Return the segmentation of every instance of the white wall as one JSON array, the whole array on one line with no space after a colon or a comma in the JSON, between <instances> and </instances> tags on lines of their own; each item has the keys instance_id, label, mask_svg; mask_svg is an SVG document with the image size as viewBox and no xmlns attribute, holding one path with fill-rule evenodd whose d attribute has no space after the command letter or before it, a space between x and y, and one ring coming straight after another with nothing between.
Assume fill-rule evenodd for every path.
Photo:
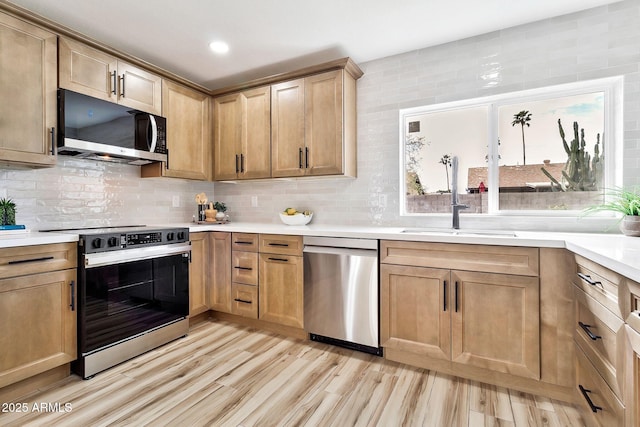
<instances>
[{"instance_id":1,"label":"white wall","mask_svg":"<svg viewBox=\"0 0 640 427\"><path fill-rule=\"evenodd\" d=\"M354 181L289 182L230 184L216 184L217 197L230 203L234 218L255 221L277 221L276 212L288 206L315 210L314 223L340 221L345 224L420 225L449 225L450 218L436 217L428 219L400 217L398 205L399 177L398 143L399 133L399 109L611 76L624 75L624 185L640 185L640 1L628 0L614 4L499 31L463 40L360 64L365 74L358 82L358 178ZM602 230L602 226L588 219L543 221L539 222L526 218L506 225L514 228L587 229ZM474 221L476 225L491 227L505 227L504 218L483 218ZM249 195L257 195L260 208L250 208ZM387 203L384 208L378 203L385 197Z\"/></svg>"},{"instance_id":2,"label":"white wall","mask_svg":"<svg viewBox=\"0 0 640 427\"><path fill-rule=\"evenodd\" d=\"M349 225L449 225L447 216L427 219L399 217L398 109L589 79L620 75L625 75L624 150L624 180L626 185L640 185L640 0L627 0L614 4L361 64L365 74L358 82L358 178L308 181L268 181L233 184L219 183L203 183L172 179L139 179L139 167L61 158L55 168L35 170L16 170L0 167L0 197L12 197L18 204L17 222L34 229L95 225L190 221L195 211L194 194L203 191L212 199L215 185L215 199L226 201L232 221L278 222L277 212L287 207L314 210L314 223L339 223ZM558 221L538 224L530 220L509 226L575 229L593 228L589 221ZM487 227L505 227L502 218L483 218L479 220L464 219L461 224L477 221ZM180 208L172 207L173 195L180 197ZM251 196L257 197L258 207L251 207Z\"/></svg>"}]
</instances>

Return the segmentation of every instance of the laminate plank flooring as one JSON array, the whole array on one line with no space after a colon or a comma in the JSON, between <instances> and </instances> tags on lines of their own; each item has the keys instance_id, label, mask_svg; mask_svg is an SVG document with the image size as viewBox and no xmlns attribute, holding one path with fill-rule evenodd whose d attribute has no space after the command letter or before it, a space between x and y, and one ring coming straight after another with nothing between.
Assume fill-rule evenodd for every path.
<instances>
[{"instance_id":1,"label":"laminate plank flooring","mask_svg":"<svg viewBox=\"0 0 640 427\"><path fill-rule=\"evenodd\" d=\"M225 322L207 321L194 326L187 336L121 364L86 381L75 375L19 400L27 405L27 413L0 413L0 426L243 426L492 426L584 426L579 411L572 405L499 387L453 377L388 361L381 358L324 344L293 339ZM55 405L71 404L71 411L33 411L33 407L43 403Z\"/></svg>"}]
</instances>

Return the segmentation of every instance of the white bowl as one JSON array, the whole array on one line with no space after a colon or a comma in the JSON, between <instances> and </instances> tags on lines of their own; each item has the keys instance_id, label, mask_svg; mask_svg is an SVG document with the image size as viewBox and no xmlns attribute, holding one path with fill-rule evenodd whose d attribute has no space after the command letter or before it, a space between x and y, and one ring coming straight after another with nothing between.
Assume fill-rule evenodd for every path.
<instances>
[{"instance_id":1,"label":"white bowl","mask_svg":"<svg viewBox=\"0 0 640 427\"><path fill-rule=\"evenodd\" d=\"M308 215L304 215L303 213L299 212L294 215L289 215L279 212L280 218L284 224L291 225L305 225L309 223L313 216L313 212Z\"/></svg>"}]
</instances>

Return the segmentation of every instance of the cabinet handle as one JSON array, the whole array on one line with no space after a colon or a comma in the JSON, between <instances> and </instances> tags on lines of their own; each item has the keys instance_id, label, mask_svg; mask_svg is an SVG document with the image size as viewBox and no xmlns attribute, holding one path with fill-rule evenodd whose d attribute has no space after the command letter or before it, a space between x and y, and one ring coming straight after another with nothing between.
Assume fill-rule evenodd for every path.
<instances>
[{"instance_id":1,"label":"cabinet handle","mask_svg":"<svg viewBox=\"0 0 640 427\"><path fill-rule=\"evenodd\" d=\"M303 152L302 148L299 148L299 168L302 169L303 167L302 150Z\"/></svg>"},{"instance_id":2,"label":"cabinet handle","mask_svg":"<svg viewBox=\"0 0 640 427\"><path fill-rule=\"evenodd\" d=\"M603 338L600 336L595 335L589 328L592 326L590 325L582 323L584 322L579 321L578 323L579 325L591 339L591 340L595 340Z\"/></svg>"},{"instance_id":3,"label":"cabinet handle","mask_svg":"<svg viewBox=\"0 0 640 427\"><path fill-rule=\"evenodd\" d=\"M305 168L309 168L309 148L307 147L305 147Z\"/></svg>"},{"instance_id":4,"label":"cabinet handle","mask_svg":"<svg viewBox=\"0 0 640 427\"><path fill-rule=\"evenodd\" d=\"M167 170L171 169L169 167L169 159L170 157L169 148L166 148L166 151L167 159L165 163L165 169Z\"/></svg>"},{"instance_id":5,"label":"cabinet handle","mask_svg":"<svg viewBox=\"0 0 640 427\"><path fill-rule=\"evenodd\" d=\"M287 262L290 260L282 258L276 258L270 257L267 259L275 261Z\"/></svg>"},{"instance_id":6,"label":"cabinet handle","mask_svg":"<svg viewBox=\"0 0 640 427\"><path fill-rule=\"evenodd\" d=\"M112 81L112 87L110 91L113 95L116 95L117 80L116 79L117 74L115 70L111 73Z\"/></svg>"},{"instance_id":7,"label":"cabinet handle","mask_svg":"<svg viewBox=\"0 0 640 427\"><path fill-rule=\"evenodd\" d=\"M236 153L235 158L235 172L238 173L239 171L239 164L238 166L239 161L239 157Z\"/></svg>"},{"instance_id":8,"label":"cabinet handle","mask_svg":"<svg viewBox=\"0 0 640 427\"><path fill-rule=\"evenodd\" d=\"M234 298L234 301L247 304L252 304L252 301L240 299L236 298L235 300Z\"/></svg>"},{"instance_id":9,"label":"cabinet handle","mask_svg":"<svg viewBox=\"0 0 640 427\"><path fill-rule=\"evenodd\" d=\"M54 258L53 256L48 256L46 257L34 258L30 259L18 260L9 261L8 264L11 265L26 263L43 261L55 259Z\"/></svg>"},{"instance_id":10,"label":"cabinet handle","mask_svg":"<svg viewBox=\"0 0 640 427\"><path fill-rule=\"evenodd\" d=\"M251 271L252 269L253 268L240 266L236 266L233 268L237 269Z\"/></svg>"},{"instance_id":11,"label":"cabinet handle","mask_svg":"<svg viewBox=\"0 0 640 427\"><path fill-rule=\"evenodd\" d=\"M443 283L443 311L447 312L447 282L446 279Z\"/></svg>"},{"instance_id":12,"label":"cabinet handle","mask_svg":"<svg viewBox=\"0 0 640 427\"><path fill-rule=\"evenodd\" d=\"M120 96L123 98L125 98L125 75L123 74L120 78L121 85L120 86L121 91Z\"/></svg>"},{"instance_id":13,"label":"cabinet handle","mask_svg":"<svg viewBox=\"0 0 640 427\"><path fill-rule=\"evenodd\" d=\"M581 385L579 385L579 387L580 391L587 402L591 409L595 414L599 410L603 410L603 408L595 405L588 394L589 393L591 393L591 390L586 389Z\"/></svg>"},{"instance_id":14,"label":"cabinet handle","mask_svg":"<svg viewBox=\"0 0 640 427\"><path fill-rule=\"evenodd\" d=\"M246 245L250 245L253 243L249 241L237 241L233 243L236 243L234 244Z\"/></svg>"},{"instance_id":15,"label":"cabinet handle","mask_svg":"<svg viewBox=\"0 0 640 427\"><path fill-rule=\"evenodd\" d=\"M278 243L270 243L267 245L271 246L284 247L288 247L289 245L290 244Z\"/></svg>"},{"instance_id":16,"label":"cabinet handle","mask_svg":"<svg viewBox=\"0 0 640 427\"><path fill-rule=\"evenodd\" d=\"M455 312L458 312L459 306L459 295L458 289L459 291L458 285L458 281L455 281Z\"/></svg>"},{"instance_id":17,"label":"cabinet handle","mask_svg":"<svg viewBox=\"0 0 640 427\"><path fill-rule=\"evenodd\" d=\"M71 301L70 303L71 311L75 311L75 281L71 281L70 283L71 291Z\"/></svg>"},{"instance_id":18,"label":"cabinet handle","mask_svg":"<svg viewBox=\"0 0 640 427\"><path fill-rule=\"evenodd\" d=\"M577 274L582 280L586 282L590 285L592 286L601 285L602 287L602 283L599 281L595 281L588 275L581 273L577 273Z\"/></svg>"},{"instance_id":19,"label":"cabinet handle","mask_svg":"<svg viewBox=\"0 0 640 427\"><path fill-rule=\"evenodd\" d=\"M55 155L55 127L52 127L50 131L51 147L51 155Z\"/></svg>"},{"instance_id":20,"label":"cabinet handle","mask_svg":"<svg viewBox=\"0 0 640 427\"><path fill-rule=\"evenodd\" d=\"M244 163L244 156L242 153L240 156L240 172L243 173L245 172Z\"/></svg>"}]
</instances>

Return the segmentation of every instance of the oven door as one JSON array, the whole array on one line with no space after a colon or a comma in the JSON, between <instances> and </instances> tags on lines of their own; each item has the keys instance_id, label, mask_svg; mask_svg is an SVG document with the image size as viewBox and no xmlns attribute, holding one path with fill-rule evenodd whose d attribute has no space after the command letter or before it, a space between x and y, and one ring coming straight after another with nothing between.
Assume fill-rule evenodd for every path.
<instances>
[{"instance_id":1,"label":"oven door","mask_svg":"<svg viewBox=\"0 0 640 427\"><path fill-rule=\"evenodd\" d=\"M127 339L187 316L189 308L189 275L190 245L169 245L85 255L84 264L79 270L78 305L79 320L78 325L80 354L84 355Z\"/></svg>"}]
</instances>

